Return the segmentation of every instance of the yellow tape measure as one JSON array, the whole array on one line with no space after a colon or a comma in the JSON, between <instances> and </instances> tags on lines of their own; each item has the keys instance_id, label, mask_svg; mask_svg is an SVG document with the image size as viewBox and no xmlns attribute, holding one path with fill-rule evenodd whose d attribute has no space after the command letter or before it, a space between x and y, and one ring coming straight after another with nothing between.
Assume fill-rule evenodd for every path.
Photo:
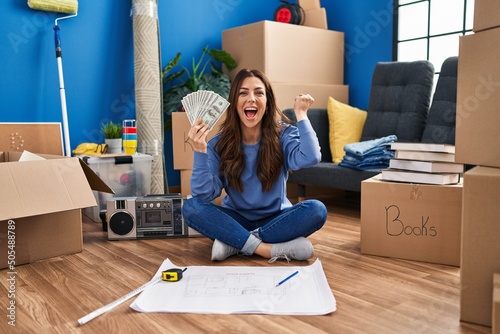
<instances>
[{"instance_id":1,"label":"yellow tape measure","mask_svg":"<svg viewBox=\"0 0 500 334\"><path fill-rule=\"evenodd\" d=\"M163 271L162 272L162 280L165 281L175 282L181 280L183 276L183 272L188 268L186 268L183 270L177 268L174 268Z\"/></svg>"}]
</instances>

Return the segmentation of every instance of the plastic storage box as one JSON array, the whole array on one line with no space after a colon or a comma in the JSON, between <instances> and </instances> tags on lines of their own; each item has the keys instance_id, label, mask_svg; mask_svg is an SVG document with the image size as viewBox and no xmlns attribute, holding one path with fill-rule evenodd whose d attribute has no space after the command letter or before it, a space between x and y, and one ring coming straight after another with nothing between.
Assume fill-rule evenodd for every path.
<instances>
[{"instance_id":1,"label":"plastic storage box","mask_svg":"<svg viewBox=\"0 0 500 334\"><path fill-rule=\"evenodd\" d=\"M132 155L105 157L106 156L92 157L86 156L82 158L92 169L115 193L115 195L93 191L98 205L94 207L82 209L84 214L96 222L101 222L100 213L101 210L106 210L106 201L114 196L124 197L129 196L144 196L150 194L151 182L151 168L153 157L150 155L137 153Z\"/></svg>"}]
</instances>

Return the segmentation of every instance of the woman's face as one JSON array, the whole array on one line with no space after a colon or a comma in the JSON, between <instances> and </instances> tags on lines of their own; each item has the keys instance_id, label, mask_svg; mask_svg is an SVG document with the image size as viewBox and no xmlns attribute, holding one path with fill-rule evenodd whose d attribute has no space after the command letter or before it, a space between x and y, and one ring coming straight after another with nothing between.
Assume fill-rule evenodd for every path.
<instances>
[{"instance_id":1,"label":"woman's face","mask_svg":"<svg viewBox=\"0 0 500 334\"><path fill-rule=\"evenodd\" d=\"M258 77L246 77L243 81L238 93L237 110L241 122L244 127L251 128L259 126L266 110L267 100L265 86L263 82Z\"/></svg>"}]
</instances>

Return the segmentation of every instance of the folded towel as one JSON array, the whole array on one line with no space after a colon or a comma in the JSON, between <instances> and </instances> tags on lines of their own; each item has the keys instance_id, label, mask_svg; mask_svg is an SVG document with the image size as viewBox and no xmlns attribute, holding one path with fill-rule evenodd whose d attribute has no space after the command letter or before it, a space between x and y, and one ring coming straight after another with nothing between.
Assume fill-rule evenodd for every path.
<instances>
[{"instance_id":1,"label":"folded towel","mask_svg":"<svg viewBox=\"0 0 500 334\"><path fill-rule=\"evenodd\" d=\"M394 152L388 149L391 143L398 139L395 135L392 135L384 137L366 141L348 144L344 146L345 154L342 161L338 164L340 166L361 170L385 169L389 167L390 158L394 158Z\"/></svg>"},{"instance_id":2,"label":"folded towel","mask_svg":"<svg viewBox=\"0 0 500 334\"><path fill-rule=\"evenodd\" d=\"M383 150L387 148L391 143L397 140L397 137L394 135L390 135L388 136L371 140L353 143L347 144L344 147L344 152L361 157L368 155L379 150Z\"/></svg>"},{"instance_id":3,"label":"folded towel","mask_svg":"<svg viewBox=\"0 0 500 334\"><path fill-rule=\"evenodd\" d=\"M360 160L372 157L375 157L383 155L387 152L387 149L385 148L381 148L374 150L362 156L354 154L351 152L346 152L345 156Z\"/></svg>"},{"instance_id":4,"label":"folded towel","mask_svg":"<svg viewBox=\"0 0 500 334\"><path fill-rule=\"evenodd\" d=\"M385 151L385 153L378 155L369 156L362 159L360 159L350 156L346 155L343 159L338 165L341 166L361 170L385 169L389 167L390 159L395 157L393 151Z\"/></svg>"}]
</instances>

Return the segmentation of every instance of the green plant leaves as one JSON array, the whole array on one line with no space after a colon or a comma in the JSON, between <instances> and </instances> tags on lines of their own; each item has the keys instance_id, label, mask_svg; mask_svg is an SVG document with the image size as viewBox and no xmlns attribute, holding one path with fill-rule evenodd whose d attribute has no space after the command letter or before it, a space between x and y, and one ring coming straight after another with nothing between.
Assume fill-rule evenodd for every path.
<instances>
[{"instance_id":1,"label":"green plant leaves","mask_svg":"<svg viewBox=\"0 0 500 334\"><path fill-rule=\"evenodd\" d=\"M110 121L109 123L102 123L101 126L101 131L105 138L108 139L115 139L122 138L122 126L121 124Z\"/></svg>"},{"instance_id":2,"label":"green plant leaves","mask_svg":"<svg viewBox=\"0 0 500 334\"><path fill-rule=\"evenodd\" d=\"M163 110L166 116L170 116L172 112L181 111L182 107L181 101L183 97L192 92L199 90L211 90L227 99L230 87L230 81L228 76L222 71L222 67L217 64L222 64L230 71L237 67L236 61L224 50L211 49L204 47L202 56L197 62L193 57L191 71L183 67L179 70L175 71L179 63L182 54L179 52L171 59L162 72L163 94ZM208 65L210 65L210 71L207 72Z\"/></svg>"}]
</instances>

